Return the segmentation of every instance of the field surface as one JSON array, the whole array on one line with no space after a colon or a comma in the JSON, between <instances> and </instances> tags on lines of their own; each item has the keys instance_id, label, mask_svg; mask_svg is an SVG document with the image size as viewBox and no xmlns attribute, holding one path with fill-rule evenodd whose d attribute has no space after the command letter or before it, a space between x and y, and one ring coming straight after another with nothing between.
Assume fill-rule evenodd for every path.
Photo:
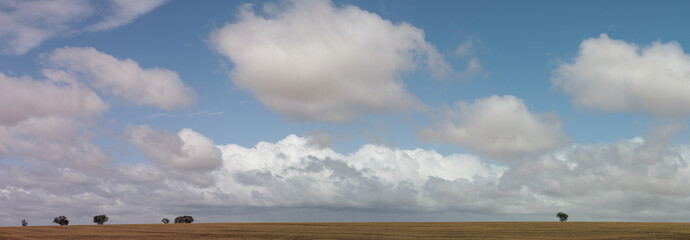
<instances>
[{"instance_id":1,"label":"field surface","mask_svg":"<svg viewBox=\"0 0 690 240\"><path fill-rule=\"evenodd\" d=\"M209 223L175 224L97 225L54 226L0 227L0 239L690 239L690 223L640 223L618 222L456 222L450 223L423 223Z\"/></svg>"}]
</instances>

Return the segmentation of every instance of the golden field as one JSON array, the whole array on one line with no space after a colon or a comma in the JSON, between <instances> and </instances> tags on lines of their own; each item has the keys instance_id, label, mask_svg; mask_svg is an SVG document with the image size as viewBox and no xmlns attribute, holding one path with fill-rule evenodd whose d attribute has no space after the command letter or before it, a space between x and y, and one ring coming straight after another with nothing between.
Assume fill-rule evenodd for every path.
<instances>
[{"instance_id":1,"label":"golden field","mask_svg":"<svg viewBox=\"0 0 690 240\"><path fill-rule=\"evenodd\" d=\"M54 226L0 227L0 239L690 239L690 223L650 223L628 222L458 222L424 222L422 223L219 223L159 224L95 225Z\"/></svg>"}]
</instances>

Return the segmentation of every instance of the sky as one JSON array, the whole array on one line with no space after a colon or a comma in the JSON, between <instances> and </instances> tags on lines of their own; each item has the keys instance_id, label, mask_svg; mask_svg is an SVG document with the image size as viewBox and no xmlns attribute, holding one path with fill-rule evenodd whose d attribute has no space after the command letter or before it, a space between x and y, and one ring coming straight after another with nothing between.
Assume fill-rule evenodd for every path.
<instances>
[{"instance_id":1,"label":"sky","mask_svg":"<svg viewBox=\"0 0 690 240\"><path fill-rule=\"evenodd\" d=\"M687 131L690 101L690 64L687 1L474 1L405 1L353 0L255 1L69 0L37 1L0 0L0 226L18 226L23 218L31 225L50 225L53 217L64 215L74 224L90 224L94 215L108 214L110 223L159 223L162 218L191 215L199 222L460 221L557 221L556 212L567 212L571 221L690 221L690 145Z\"/></svg>"}]
</instances>

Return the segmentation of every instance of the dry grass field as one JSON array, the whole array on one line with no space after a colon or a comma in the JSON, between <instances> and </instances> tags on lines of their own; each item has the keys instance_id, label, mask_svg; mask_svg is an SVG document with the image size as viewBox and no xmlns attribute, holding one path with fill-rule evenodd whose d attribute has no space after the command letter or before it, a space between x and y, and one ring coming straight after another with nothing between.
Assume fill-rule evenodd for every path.
<instances>
[{"instance_id":1,"label":"dry grass field","mask_svg":"<svg viewBox=\"0 0 690 240\"><path fill-rule=\"evenodd\" d=\"M168 224L108 225L44 226L14 227L0 227L0 239L690 239L690 223L641 223L619 222L466 222L440 223L428 223L423 223L214 223Z\"/></svg>"}]
</instances>

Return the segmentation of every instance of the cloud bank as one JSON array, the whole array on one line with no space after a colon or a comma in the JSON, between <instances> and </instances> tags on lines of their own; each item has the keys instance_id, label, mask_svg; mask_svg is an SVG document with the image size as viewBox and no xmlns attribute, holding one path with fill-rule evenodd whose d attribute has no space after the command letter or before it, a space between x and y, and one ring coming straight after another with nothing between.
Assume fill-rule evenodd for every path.
<instances>
[{"instance_id":1,"label":"cloud bank","mask_svg":"<svg viewBox=\"0 0 690 240\"><path fill-rule=\"evenodd\" d=\"M405 85L398 79L401 75L413 69L423 61L435 77L443 77L453 72L449 64L445 62L435 47L425 41L423 30L405 23L395 23L353 6L338 7L329 1L287 1L276 4L265 4L262 13L255 13L252 5L245 5L237 16L237 21L228 24L210 34L210 40L214 49L232 62L233 68L229 76L234 84L253 93L257 99L272 110L300 120L336 123L348 121L365 113L379 113L386 114L406 112L420 108L421 103L405 89Z\"/></svg>"},{"instance_id":2,"label":"cloud bank","mask_svg":"<svg viewBox=\"0 0 690 240\"><path fill-rule=\"evenodd\" d=\"M612 39L605 34L601 34L598 38L586 39L581 43L578 54L571 63L562 63L553 73L551 80L554 85L564 90L567 94L572 95L574 105L594 110L608 112L637 112L646 113L660 117L670 117L687 116L690 112L690 96L686 93L690 91L690 56L684 52L679 43L675 42L664 43L657 41L645 46L640 46L620 40Z\"/></svg>"},{"instance_id":3,"label":"cloud bank","mask_svg":"<svg viewBox=\"0 0 690 240\"><path fill-rule=\"evenodd\" d=\"M94 211L107 214L114 223L138 222L147 223L157 222L163 217L191 214L201 222L292 219L277 217L282 213L310 212L311 216L297 216L293 219L328 221L418 219L417 216L437 216L426 220L476 220L480 219L553 220L555 211L567 211L574 220L617 220L678 221L687 216L690 205L690 191L682 184L690 179L689 157L690 145L670 144L663 128L647 136L621 140L613 143L573 145L532 157L523 164L507 166L497 165L474 155L464 154L442 155L432 150L416 149L406 150L366 144L353 153L344 154L314 145L311 138L291 135L275 143L261 142L252 147L244 147L233 144L215 146L221 153L222 165L208 169L207 174L180 174L180 170L161 163L159 158L189 150L186 145L198 147L197 152L187 152L191 158L202 149L211 148L198 132L193 140L186 136L192 130L183 130L176 134L153 130L146 126L132 126L128 130L134 143L154 159L153 164L115 165L103 172L66 166L47 168L3 164L1 170L0 203L7 207L3 214L10 216L21 216L33 223L59 215L67 215L76 223L87 224ZM17 225L15 219L0 218L0 225ZM25 210L22 206L32 206L32 211ZM181 140L183 144L167 144Z\"/></svg>"}]
</instances>

